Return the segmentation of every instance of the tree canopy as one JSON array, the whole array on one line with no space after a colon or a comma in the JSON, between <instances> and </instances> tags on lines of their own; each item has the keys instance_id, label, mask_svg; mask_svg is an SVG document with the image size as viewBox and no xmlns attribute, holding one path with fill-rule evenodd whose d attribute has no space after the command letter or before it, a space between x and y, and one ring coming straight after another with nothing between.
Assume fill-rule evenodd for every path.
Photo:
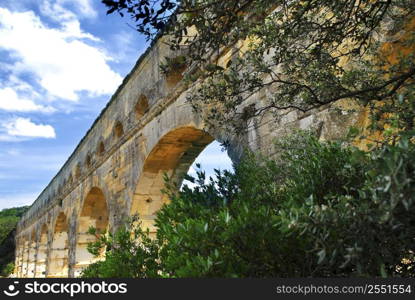
<instances>
[{"instance_id":1,"label":"tree canopy","mask_svg":"<svg viewBox=\"0 0 415 300\"><path fill-rule=\"evenodd\" d=\"M19 207L4 209L0 211L0 276L8 276L13 270L12 264L14 263L14 257L15 245L14 234L16 225L20 218L27 210L30 206L22 206L24 207Z\"/></svg>"},{"instance_id":2,"label":"tree canopy","mask_svg":"<svg viewBox=\"0 0 415 300\"><path fill-rule=\"evenodd\" d=\"M415 3L410 0L361 1L339 0L289 0L186 1L162 0L156 1L134 0L102 0L108 8L108 13L118 12L122 15L127 14L131 17L138 31L146 35L150 40L162 34L170 37L168 41L173 49L180 49L186 53L187 65L192 67L194 72L188 75L189 82L193 83L193 91L188 98L197 112L210 105L205 120L211 125L218 124L242 130L240 119L252 117L267 112L277 112L282 109L297 109L304 112L344 99L369 107L374 115L382 116L386 111L395 113L394 124L401 128L413 128L413 118L406 113L414 108L412 102L415 73L414 55ZM239 110L240 104L263 88L270 91L267 103L255 103L248 112ZM232 58L226 65L219 65L218 58L230 51ZM378 105L381 100L386 106Z\"/></svg>"},{"instance_id":3,"label":"tree canopy","mask_svg":"<svg viewBox=\"0 0 415 300\"><path fill-rule=\"evenodd\" d=\"M4 209L0 211L0 244L2 243L4 238L9 234L9 232L13 230L21 216L27 211L28 207L29 206L22 206L24 207L19 207Z\"/></svg>"}]
</instances>

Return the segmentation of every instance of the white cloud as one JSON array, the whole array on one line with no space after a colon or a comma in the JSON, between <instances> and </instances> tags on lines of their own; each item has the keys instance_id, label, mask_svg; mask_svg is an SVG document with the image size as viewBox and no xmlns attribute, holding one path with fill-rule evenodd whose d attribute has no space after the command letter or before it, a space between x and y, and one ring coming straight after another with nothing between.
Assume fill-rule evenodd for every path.
<instances>
[{"instance_id":1,"label":"white cloud","mask_svg":"<svg viewBox=\"0 0 415 300\"><path fill-rule=\"evenodd\" d=\"M43 0L40 5L40 10L43 15L52 19L59 22L71 20L76 19L79 17L92 18L96 18L97 16L96 10L94 8L91 0ZM75 15L74 11L77 13Z\"/></svg>"},{"instance_id":2,"label":"white cloud","mask_svg":"<svg viewBox=\"0 0 415 300\"><path fill-rule=\"evenodd\" d=\"M74 5L78 7L78 11L82 13L82 15L86 17L93 18L97 17L97 14L95 9L93 5L93 1L91 0L64 0L62 1L68 3L73 3Z\"/></svg>"},{"instance_id":3,"label":"white cloud","mask_svg":"<svg viewBox=\"0 0 415 300\"><path fill-rule=\"evenodd\" d=\"M55 138L56 134L54 128L50 125L38 124L34 123L28 118L23 118L19 117L10 121L3 123L3 127L6 131L7 135L13 137L27 137L34 138L38 137L43 138Z\"/></svg>"},{"instance_id":4,"label":"white cloud","mask_svg":"<svg viewBox=\"0 0 415 300\"><path fill-rule=\"evenodd\" d=\"M31 112L35 111L44 112L53 112L56 110L52 107L48 106L39 105L30 99L20 98L16 92L16 91L9 87L5 87L7 88L0 89L0 110L12 111L21 112Z\"/></svg>"},{"instance_id":5,"label":"white cloud","mask_svg":"<svg viewBox=\"0 0 415 300\"><path fill-rule=\"evenodd\" d=\"M13 66L13 72L33 74L39 84L52 96L75 101L79 100L79 92L85 91L91 96L96 96L108 94L112 94L121 82L121 76L112 70L108 64L111 59L103 50L91 45L87 41L97 41L98 39L92 35L82 31L78 20L73 19L63 22L61 28L49 28L32 11L24 12L12 12L4 8L0 8L0 48L10 51L18 60ZM77 1L81 3L86 3L89 1Z\"/></svg>"}]
</instances>

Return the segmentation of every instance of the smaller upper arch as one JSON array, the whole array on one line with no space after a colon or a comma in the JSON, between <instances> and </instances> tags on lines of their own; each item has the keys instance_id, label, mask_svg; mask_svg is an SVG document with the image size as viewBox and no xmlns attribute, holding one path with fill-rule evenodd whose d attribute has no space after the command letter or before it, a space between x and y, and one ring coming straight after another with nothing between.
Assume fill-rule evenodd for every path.
<instances>
[{"instance_id":1,"label":"smaller upper arch","mask_svg":"<svg viewBox=\"0 0 415 300\"><path fill-rule=\"evenodd\" d=\"M165 77L166 82L167 84L167 88L172 88L178 84L183 78L183 74L187 67L187 63L186 58L183 54L178 56L172 57L167 57L165 58L165 62L161 64L161 70Z\"/></svg>"},{"instance_id":2,"label":"smaller upper arch","mask_svg":"<svg viewBox=\"0 0 415 300\"><path fill-rule=\"evenodd\" d=\"M149 109L149 105L147 97L145 95L141 94L138 99L135 105L135 113L137 118L141 118L148 110Z\"/></svg>"},{"instance_id":3,"label":"smaller upper arch","mask_svg":"<svg viewBox=\"0 0 415 300\"><path fill-rule=\"evenodd\" d=\"M122 124L121 121L116 121L114 128L114 133L115 137L120 138L124 133L124 129Z\"/></svg>"},{"instance_id":4,"label":"smaller upper arch","mask_svg":"<svg viewBox=\"0 0 415 300\"><path fill-rule=\"evenodd\" d=\"M74 177L75 179L79 179L81 177L82 173L81 166L80 162L78 162L75 167L74 173Z\"/></svg>"},{"instance_id":5,"label":"smaller upper arch","mask_svg":"<svg viewBox=\"0 0 415 300\"><path fill-rule=\"evenodd\" d=\"M85 165L87 168L91 167L92 163L92 155L89 153L88 152L85 158Z\"/></svg>"},{"instance_id":6,"label":"smaller upper arch","mask_svg":"<svg viewBox=\"0 0 415 300\"><path fill-rule=\"evenodd\" d=\"M105 146L103 141L101 140L98 144L97 149L97 153L100 157L101 156L105 153Z\"/></svg>"}]
</instances>

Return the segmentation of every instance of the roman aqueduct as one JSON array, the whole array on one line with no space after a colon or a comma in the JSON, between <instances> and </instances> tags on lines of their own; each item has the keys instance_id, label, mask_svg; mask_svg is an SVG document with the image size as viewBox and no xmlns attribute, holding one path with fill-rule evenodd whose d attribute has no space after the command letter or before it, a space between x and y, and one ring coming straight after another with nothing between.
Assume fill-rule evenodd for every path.
<instances>
[{"instance_id":1,"label":"roman aqueduct","mask_svg":"<svg viewBox=\"0 0 415 300\"><path fill-rule=\"evenodd\" d=\"M91 225L101 230L115 230L127 216L138 213L144 225L154 231L153 222L156 211L167 201L160 191L164 183L162 175L166 172L179 181L201 151L214 140L230 140L228 154L233 161L238 161L244 147L270 155L274 139L284 135L291 128L317 128L322 139L329 139L340 134L353 122L359 121L359 116L342 113L327 107L308 113L296 111L282 111L277 119L266 115L249 119L246 134L238 137L228 136L224 130L211 130L206 128L203 122L186 101L187 89L181 79L185 70L177 70L174 74L166 75L160 72L160 63L167 57L177 56L159 39L139 59L133 69L120 86L93 125L57 174L39 196L18 224L16 235L16 255L14 276L19 277L77 277L82 269L96 259L87 250L87 244L95 238L86 232ZM261 105L272 90L264 89L246 101L246 105Z\"/></svg>"}]
</instances>

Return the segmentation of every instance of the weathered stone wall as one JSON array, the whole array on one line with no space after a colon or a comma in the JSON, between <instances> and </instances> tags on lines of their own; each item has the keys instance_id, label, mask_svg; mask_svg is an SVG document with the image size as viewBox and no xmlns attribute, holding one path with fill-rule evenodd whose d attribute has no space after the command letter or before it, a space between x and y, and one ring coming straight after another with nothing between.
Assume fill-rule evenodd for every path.
<instances>
[{"instance_id":1,"label":"weathered stone wall","mask_svg":"<svg viewBox=\"0 0 415 300\"><path fill-rule=\"evenodd\" d=\"M61 277L76 276L93 259L86 250L86 244L94 238L85 232L90 225L103 229L115 230L125 217L139 212L145 226L154 231L153 224L155 213L166 200L161 193L164 171L180 180L181 173L186 172L199 153L214 139L221 141L229 137L219 130L207 132L201 118L193 112L186 100L186 89L179 76L166 79L159 67L165 56L176 56L159 39L140 59L65 164L40 195L18 224L16 235L16 262L15 277ZM316 128L325 140L341 134L348 125L356 121L358 116L343 114L326 107L305 115L295 111L283 111L277 119L270 114L248 120L248 135L232 139L229 154L232 160L237 160L242 148L247 146L252 150L270 154L274 151L272 141L284 135L292 128ZM247 104L261 104L272 91L264 90L248 99Z\"/></svg>"}]
</instances>

